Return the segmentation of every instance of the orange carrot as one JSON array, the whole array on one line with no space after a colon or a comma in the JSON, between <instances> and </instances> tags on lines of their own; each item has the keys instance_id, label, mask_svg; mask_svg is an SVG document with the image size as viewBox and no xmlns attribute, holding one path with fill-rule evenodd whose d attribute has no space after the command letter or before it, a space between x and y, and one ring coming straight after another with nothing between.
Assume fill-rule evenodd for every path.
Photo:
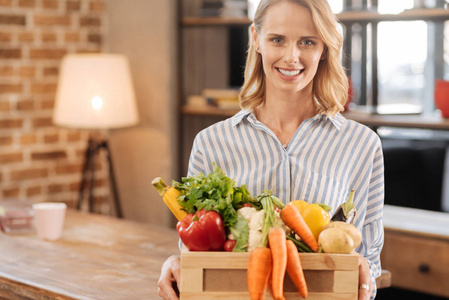
<instances>
[{"instance_id":1,"label":"orange carrot","mask_svg":"<svg viewBox=\"0 0 449 300\"><path fill-rule=\"evenodd\" d=\"M299 235L304 242L313 250L311 251L317 252L319 248L318 243L316 239L308 226L301 215L299 211L295 206L291 205L287 205L280 211L280 216L283 222L292 230L298 235Z\"/></svg>"},{"instance_id":2,"label":"orange carrot","mask_svg":"<svg viewBox=\"0 0 449 300\"><path fill-rule=\"evenodd\" d=\"M250 295L251 300L259 300L264 299L269 277L271 273L272 267L272 256L270 248L264 247L257 247L251 252L250 256L247 273L248 288Z\"/></svg>"},{"instance_id":3,"label":"orange carrot","mask_svg":"<svg viewBox=\"0 0 449 300\"><path fill-rule=\"evenodd\" d=\"M270 272L270 275L268 281L268 289L269 293L273 299L275 298L273 293L272 284L272 274L274 273Z\"/></svg>"},{"instance_id":4,"label":"orange carrot","mask_svg":"<svg viewBox=\"0 0 449 300\"><path fill-rule=\"evenodd\" d=\"M287 261L286 237L285 232L282 228L278 227L274 227L270 229L268 237L269 245L270 249L271 249L273 265L272 270L272 283L273 297L275 300L279 300L284 299L283 292L283 287Z\"/></svg>"},{"instance_id":5,"label":"orange carrot","mask_svg":"<svg viewBox=\"0 0 449 300\"><path fill-rule=\"evenodd\" d=\"M308 294L308 290L303 271L299 256L298 251L295 245L292 240L286 240L287 254L287 272L295 285L301 297L306 298Z\"/></svg>"}]
</instances>

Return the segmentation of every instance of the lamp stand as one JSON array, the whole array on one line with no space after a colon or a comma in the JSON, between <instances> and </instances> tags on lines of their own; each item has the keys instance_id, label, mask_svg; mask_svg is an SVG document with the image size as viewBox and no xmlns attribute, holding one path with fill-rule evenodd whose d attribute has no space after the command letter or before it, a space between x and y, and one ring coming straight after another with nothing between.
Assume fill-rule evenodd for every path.
<instances>
[{"instance_id":1,"label":"lamp stand","mask_svg":"<svg viewBox=\"0 0 449 300\"><path fill-rule=\"evenodd\" d=\"M93 139L89 139L87 148L85 152L85 159L83 168L82 173L82 178L79 190L79 197L77 207L79 211L81 208L86 188L87 181L90 180L89 186L88 203L89 212L93 212L93 205L94 201L93 192L95 176L95 159L98 153L103 149L105 150L108 162L109 172L109 176L114 200L114 205L117 217L122 218L122 214L114 173L112 161L108 144L106 140L102 141L98 141Z\"/></svg>"}]
</instances>

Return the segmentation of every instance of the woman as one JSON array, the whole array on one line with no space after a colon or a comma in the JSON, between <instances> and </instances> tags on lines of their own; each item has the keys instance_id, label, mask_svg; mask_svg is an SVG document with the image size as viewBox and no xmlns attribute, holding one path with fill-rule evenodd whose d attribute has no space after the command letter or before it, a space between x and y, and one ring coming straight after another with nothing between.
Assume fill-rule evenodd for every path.
<instances>
[{"instance_id":1,"label":"woman","mask_svg":"<svg viewBox=\"0 0 449 300\"><path fill-rule=\"evenodd\" d=\"M348 81L340 62L341 36L336 27L336 20L326 0L262 0L256 12L254 23L251 27L252 36L246 64L245 81L240 94L241 111L231 118L213 125L199 133L195 140L189 163L189 175L212 172L212 163L216 162L230 178L234 179L237 185L246 185L253 196L268 188L286 203L296 199L325 203L333 208L332 212L347 199L352 188L356 191L354 202L358 211L355 224L363 233L363 243L356 249L359 254L359 299L369 299L375 297L375 278L380 275L380 253L383 243L382 211L383 207L383 158L380 140L375 133L363 125L347 120L340 114L347 99ZM163 266L159 283L159 295L168 299L175 297L170 283L179 281L179 259L171 256Z\"/></svg>"}]
</instances>

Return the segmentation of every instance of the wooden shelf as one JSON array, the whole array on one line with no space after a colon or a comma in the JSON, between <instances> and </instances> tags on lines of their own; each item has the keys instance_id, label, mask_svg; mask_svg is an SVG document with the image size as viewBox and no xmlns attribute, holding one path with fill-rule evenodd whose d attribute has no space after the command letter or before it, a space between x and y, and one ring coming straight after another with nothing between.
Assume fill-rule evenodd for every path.
<instances>
[{"instance_id":1,"label":"wooden shelf","mask_svg":"<svg viewBox=\"0 0 449 300\"><path fill-rule=\"evenodd\" d=\"M249 18L245 17L184 17L182 20L182 25L187 27L190 26L236 26L249 25L253 22Z\"/></svg>"},{"instance_id":2,"label":"wooden shelf","mask_svg":"<svg viewBox=\"0 0 449 300\"><path fill-rule=\"evenodd\" d=\"M368 114L352 112L346 112L342 114L345 118L353 120L368 126L377 127L384 126L408 128L416 128L438 130L449 130L449 119L445 119L437 116L415 115L386 115ZM230 117L239 111L239 109L222 109L212 106L199 107L191 106L184 106L181 112L185 115L201 116L220 117Z\"/></svg>"},{"instance_id":3,"label":"wooden shelf","mask_svg":"<svg viewBox=\"0 0 449 300\"><path fill-rule=\"evenodd\" d=\"M366 125L375 127L384 126L396 127L409 128L415 128L437 130L449 130L449 120L437 116L415 115L387 115L367 114L352 112L346 112L342 114L345 118L353 120Z\"/></svg>"},{"instance_id":4,"label":"wooden shelf","mask_svg":"<svg viewBox=\"0 0 449 300\"><path fill-rule=\"evenodd\" d=\"M441 9L428 9L415 9L407 10L398 14L380 14L375 11L348 11L337 14L337 18L342 22L360 22L364 21L368 22L377 21L396 21L419 20L449 20L449 10ZM182 26L236 26L249 25L253 22L249 18L245 17L184 17L182 20Z\"/></svg>"},{"instance_id":5,"label":"wooden shelf","mask_svg":"<svg viewBox=\"0 0 449 300\"><path fill-rule=\"evenodd\" d=\"M342 22L349 22L366 21L370 22L375 21L397 21L420 20L445 20L449 19L449 10L441 9L413 9L409 10L406 10L398 14L380 14L375 11L350 11L344 12L337 14L337 18Z\"/></svg>"},{"instance_id":6,"label":"wooden shelf","mask_svg":"<svg viewBox=\"0 0 449 300\"><path fill-rule=\"evenodd\" d=\"M182 107L182 113L185 115L205 116L218 117L230 117L237 113L240 109L223 109L210 105L212 106L192 106L186 105Z\"/></svg>"}]
</instances>

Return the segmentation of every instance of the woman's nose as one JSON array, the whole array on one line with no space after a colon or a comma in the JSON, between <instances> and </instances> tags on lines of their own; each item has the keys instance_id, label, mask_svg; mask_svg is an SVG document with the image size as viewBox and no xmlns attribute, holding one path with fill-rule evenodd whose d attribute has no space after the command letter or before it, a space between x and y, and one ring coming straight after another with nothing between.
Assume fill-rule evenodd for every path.
<instances>
[{"instance_id":1,"label":"woman's nose","mask_svg":"<svg viewBox=\"0 0 449 300\"><path fill-rule=\"evenodd\" d=\"M289 64L293 64L298 63L300 52L296 45L292 45L288 47L287 46L286 52L284 56L284 61Z\"/></svg>"}]
</instances>

